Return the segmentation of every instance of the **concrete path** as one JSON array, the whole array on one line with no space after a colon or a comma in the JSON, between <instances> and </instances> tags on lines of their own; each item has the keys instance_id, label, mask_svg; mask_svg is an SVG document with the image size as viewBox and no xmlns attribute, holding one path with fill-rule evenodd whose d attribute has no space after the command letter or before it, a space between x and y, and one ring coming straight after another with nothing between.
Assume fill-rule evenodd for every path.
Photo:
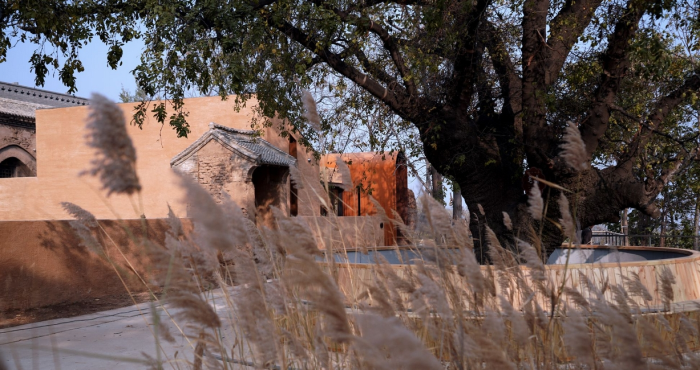
<instances>
[{"instance_id":1,"label":"concrete path","mask_svg":"<svg viewBox=\"0 0 700 370\"><path fill-rule=\"evenodd\" d=\"M157 359L156 341L153 332L154 309L147 303L138 305L76 317L39 322L0 330L0 369L28 369L36 370L53 369L73 370L140 369L148 368L147 356ZM155 310L163 323L168 326L176 340L173 344L160 339L160 358L167 363L163 368L170 369L188 369L187 362L191 363L193 356L193 347L170 321L162 307ZM214 297L214 306L222 319L227 316L225 312L226 308L220 293ZM165 305L171 315L176 313ZM226 333L221 333L225 340Z\"/></svg>"}]
</instances>

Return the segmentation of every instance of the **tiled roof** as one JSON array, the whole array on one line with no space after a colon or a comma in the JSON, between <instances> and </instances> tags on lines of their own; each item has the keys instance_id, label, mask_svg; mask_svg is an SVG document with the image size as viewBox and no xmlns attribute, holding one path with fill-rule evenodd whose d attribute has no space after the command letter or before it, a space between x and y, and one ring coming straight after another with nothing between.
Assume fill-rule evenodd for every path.
<instances>
[{"instance_id":1,"label":"tiled roof","mask_svg":"<svg viewBox=\"0 0 700 370\"><path fill-rule=\"evenodd\" d=\"M277 148L267 141L259 137L255 137L255 132L250 130L240 130L231 128L213 123L210 123L209 130L186 149L174 157L171 161L171 166L177 165L185 160L200 149L207 143L212 140L216 140L226 147L230 150L235 151L255 162L259 165L263 164L283 166L292 166L296 165L296 159L287 153Z\"/></svg>"},{"instance_id":2,"label":"tiled roof","mask_svg":"<svg viewBox=\"0 0 700 370\"><path fill-rule=\"evenodd\" d=\"M4 82L0 82L0 98L29 103L42 105L45 107L64 107L88 105L88 99L78 97L66 94L58 93L36 88L24 86L16 84Z\"/></svg>"},{"instance_id":3,"label":"tiled roof","mask_svg":"<svg viewBox=\"0 0 700 370\"><path fill-rule=\"evenodd\" d=\"M0 97L0 113L5 113L11 115L29 118L35 118L35 110L41 108L50 108L50 106L41 104L27 102L4 98Z\"/></svg>"}]
</instances>

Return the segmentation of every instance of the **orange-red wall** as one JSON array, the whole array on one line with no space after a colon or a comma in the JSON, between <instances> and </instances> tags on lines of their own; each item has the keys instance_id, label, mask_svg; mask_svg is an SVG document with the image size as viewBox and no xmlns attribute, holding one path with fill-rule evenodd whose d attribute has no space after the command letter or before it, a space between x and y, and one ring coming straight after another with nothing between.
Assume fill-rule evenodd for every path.
<instances>
[{"instance_id":1,"label":"orange-red wall","mask_svg":"<svg viewBox=\"0 0 700 370\"><path fill-rule=\"evenodd\" d=\"M336 161L340 158L348 165L351 175L352 182L355 188L351 191L344 191L343 195L344 209L344 216L361 216L376 215L378 211L374 204L370 201L370 196L374 198L384 210L390 219L394 219L392 210L396 211L401 215L403 203L396 201L407 198L407 174L405 166L397 166L397 161L401 162L398 152L379 153L374 151L364 153L348 153L340 155L335 154L326 156L322 159L322 165L331 168L336 168ZM397 232L391 222L384 222L385 245L393 245L397 243ZM358 212L358 186L359 188L359 215ZM406 193L402 196L402 191Z\"/></svg>"}]
</instances>

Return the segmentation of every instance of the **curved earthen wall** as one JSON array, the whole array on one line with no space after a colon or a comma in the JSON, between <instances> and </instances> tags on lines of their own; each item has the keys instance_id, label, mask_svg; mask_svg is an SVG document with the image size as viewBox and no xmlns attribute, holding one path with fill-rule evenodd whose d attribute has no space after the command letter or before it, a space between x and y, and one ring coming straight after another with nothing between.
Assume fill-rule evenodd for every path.
<instances>
[{"instance_id":1,"label":"curved earthen wall","mask_svg":"<svg viewBox=\"0 0 700 370\"><path fill-rule=\"evenodd\" d=\"M545 272L553 286L560 287L566 278L565 286L579 291L584 297L589 298L597 294L584 283L586 278L604 294L606 300L614 302L613 291L608 287L618 285L625 289L627 279L632 279L635 273L652 296L652 301L647 303L637 297L637 302L642 307L661 308L663 304L660 293L660 277L663 270L668 268L676 283L672 285L674 294L672 303L700 300L700 253L696 251L653 247L620 247L619 250L645 250L670 253L682 253L684 257L644 261L609 263L594 263L559 265L545 265ZM338 272L338 285L350 302L362 294L368 284L372 283L376 265L372 263L335 263ZM388 266L400 277L408 277L409 269L415 269L415 265L393 264ZM455 271L454 275L455 283L469 289L463 279ZM486 276L497 273L490 267L481 265L482 274ZM508 295L512 292L503 291L499 284L495 284L497 295ZM537 297L543 307L547 307L548 297ZM527 277L532 271L526 267L519 267ZM515 287L513 292L515 297L524 295ZM600 246L583 246L591 249L608 248ZM515 304L519 303L516 297ZM514 282L511 286L516 287Z\"/></svg>"}]
</instances>

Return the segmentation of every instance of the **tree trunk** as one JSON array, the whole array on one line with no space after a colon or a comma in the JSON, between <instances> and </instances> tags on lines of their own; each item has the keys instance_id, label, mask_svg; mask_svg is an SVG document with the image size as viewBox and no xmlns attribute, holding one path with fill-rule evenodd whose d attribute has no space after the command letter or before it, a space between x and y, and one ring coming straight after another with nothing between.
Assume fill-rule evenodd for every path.
<instances>
[{"instance_id":1,"label":"tree trunk","mask_svg":"<svg viewBox=\"0 0 700 370\"><path fill-rule=\"evenodd\" d=\"M432 166L428 159L426 158L425 163L426 161L425 174L425 183L426 191L431 193L432 195L432 179L431 181L432 175Z\"/></svg>"},{"instance_id":2,"label":"tree trunk","mask_svg":"<svg viewBox=\"0 0 700 370\"><path fill-rule=\"evenodd\" d=\"M585 226L609 222L620 222L620 210L631 206L657 218L659 213L654 200L665 184L656 179L639 179L635 174L633 166L622 165L603 169L593 168L577 173L559 156L549 157L545 152L541 157L518 154L519 149L511 147L513 132L504 128L513 127L513 116L502 115L484 119L491 120L482 124L486 127L504 127L503 132L497 131L490 137L488 132L481 135L467 131L463 127L475 127L460 116L446 115L432 118L424 127L433 129L421 132L425 155L435 168L457 182L469 210L476 217L470 217L470 228L474 238L476 257L487 256L487 244L484 240L487 227L495 233L504 247L514 249L514 235L527 242L541 244L545 255L551 254L554 249L560 246L564 238L558 226L546 220L560 220L561 214L557 201L561 192L555 188L545 188L542 192L547 209L540 233L540 221L534 221L528 212L527 180L525 172L532 173L538 177L566 188L571 210L575 210L575 220L578 225ZM503 211L510 215L514 231L508 230L503 223ZM535 142L551 140L546 132L540 136L529 138ZM430 177L432 190L437 190L438 186L435 177ZM430 134L435 131L442 133L438 139ZM468 161L462 158L465 152L471 157ZM522 167L526 157L529 168Z\"/></svg>"},{"instance_id":3,"label":"tree trunk","mask_svg":"<svg viewBox=\"0 0 700 370\"><path fill-rule=\"evenodd\" d=\"M452 203L453 211L453 219L461 219L463 211L462 204L462 197L460 189L458 184L453 181L452 183L453 193L452 197L453 199Z\"/></svg>"},{"instance_id":4,"label":"tree trunk","mask_svg":"<svg viewBox=\"0 0 700 370\"><path fill-rule=\"evenodd\" d=\"M628 208L626 208L622 210L621 224L621 232L624 236L623 237L622 244L625 245L629 245L628 234L629 236L628 219Z\"/></svg>"},{"instance_id":5,"label":"tree trunk","mask_svg":"<svg viewBox=\"0 0 700 370\"><path fill-rule=\"evenodd\" d=\"M694 250L700 251L700 244L698 240L698 235L700 231L700 196L696 195L696 200L694 220L694 232L693 237L694 235L693 242ZM700 104L698 104L698 111L697 109L698 117L697 122L699 131L700 129Z\"/></svg>"},{"instance_id":6,"label":"tree trunk","mask_svg":"<svg viewBox=\"0 0 700 370\"><path fill-rule=\"evenodd\" d=\"M694 221L693 246L696 251L700 250L699 247L698 235L700 230L700 197L696 197L695 213L694 217Z\"/></svg>"},{"instance_id":7,"label":"tree trunk","mask_svg":"<svg viewBox=\"0 0 700 370\"><path fill-rule=\"evenodd\" d=\"M661 223L660 236L659 247L665 247L666 225L667 227L666 214L667 216L666 207L664 207L664 208L661 217Z\"/></svg>"},{"instance_id":8,"label":"tree trunk","mask_svg":"<svg viewBox=\"0 0 700 370\"><path fill-rule=\"evenodd\" d=\"M445 199L444 201L445 196L443 188L443 176L439 173L435 167L431 166L430 168L431 172L431 176L432 182L431 186L432 188L432 195L434 199L438 200L441 204L445 205Z\"/></svg>"}]
</instances>

